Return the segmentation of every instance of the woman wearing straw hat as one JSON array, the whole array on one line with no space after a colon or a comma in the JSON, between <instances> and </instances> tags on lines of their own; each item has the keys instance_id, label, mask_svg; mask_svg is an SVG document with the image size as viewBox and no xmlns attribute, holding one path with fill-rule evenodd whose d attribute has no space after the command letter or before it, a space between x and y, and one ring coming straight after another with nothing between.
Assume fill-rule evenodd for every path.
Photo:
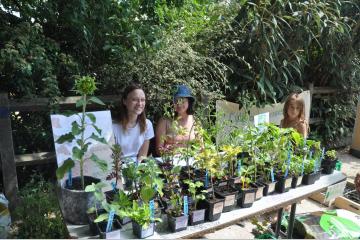
<instances>
[{"instance_id":1,"label":"woman wearing straw hat","mask_svg":"<svg viewBox=\"0 0 360 240\"><path fill-rule=\"evenodd\" d=\"M193 106L195 99L192 95L190 89L185 85L179 85L175 94L173 98L174 104L175 118L173 119L163 118L158 122L156 130L156 151L158 155L161 155L161 149L178 146L184 146L187 142L195 139L195 121L193 115Z\"/></svg>"}]
</instances>

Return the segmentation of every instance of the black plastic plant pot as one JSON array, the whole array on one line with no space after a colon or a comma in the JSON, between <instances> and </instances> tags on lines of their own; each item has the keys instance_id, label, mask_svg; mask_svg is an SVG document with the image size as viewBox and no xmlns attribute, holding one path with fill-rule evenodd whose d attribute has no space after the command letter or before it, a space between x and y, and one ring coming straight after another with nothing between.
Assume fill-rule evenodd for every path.
<instances>
[{"instance_id":1,"label":"black plastic plant pot","mask_svg":"<svg viewBox=\"0 0 360 240\"><path fill-rule=\"evenodd\" d=\"M317 170L315 177L315 181L320 179L322 170L322 167L321 170L320 168L318 172Z\"/></svg>"},{"instance_id":2,"label":"black plastic plant pot","mask_svg":"<svg viewBox=\"0 0 360 240\"><path fill-rule=\"evenodd\" d=\"M301 185L303 176L301 175L299 176L293 176L291 184L291 188L295 188Z\"/></svg>"},{"instance_id":3,"label":"black plastic plant pot","mask_svg":"<svg viewBox=\"0 0 360 240\"><path fill-rule=\"evenodd\" d=\"M251 183L251 186L256 189L255 196L255 201L261 199L263 197L263 193L264 185L263 185L260 183Z\"/></svg>"},{"instance_id":4,"label":"black plastic plant pot","mask_svg":"<svg viewBox=\"0 0 360 240\"><path fill-rule=\"evenodd\" d=\"M186 215L184 215L177 217L175 217L169 214L168 215L168 223L169 227L172 232L178 232L186 229L188 225L188 218L190 218Z\"/></svg>"},{"instance_id":5,"label":"black plastic plant pot","mask_svg":"<svg viewBox=\"0 0 360 240\"><path fill-rule=\"evenodd\" d=\"M276 192L281 193L282 193L286 192L290 190L292 181L292 177L290 176L286 177L282 177L278 178L278 180L275 187Z\"/></svg>"},{"instance_id":6,"label":"black plastic plant pot","mask_svg":"<svg viewBox=\"0 0 360 240\"><path fill-rule=\"evenodd\" d=\"M113 190L109 190L111 191L106 191L105 194L106 199L108 203L112 202L112 200L113 202L117 193Z\"/></svg>"},{"instance_id":7,"label":"black plastic plant pot","mask_svg":"<svg viewBox=\"0 0 360 240\"><path fill-rule=\"evenodd\" d=\"M329 165L324 165L326 166L322 166L322 173L327 174L332 174L334 172L335 166L334 167Z\"/></svg>"},{"instance_id":8,"label":"black plastic plant pot","mask_svg":"<svg viewBox=\"0 0 360 240\"><path fill-rule=\"evenodd\" d=\"M199 210L191 211L189 215L189 225L193 226L196 225L200 224L205 222L205 209L201 209Z\"/></svg>"},{"instance_id":9,"label":"black plastic plant pot","mask_svg":"<svg viewBox=\"0 0 360 240\"><path fill-rule=\"evenodd\" d=\"M256 190L258 189L253 188L249 188L247 189L241 189L239 192L238 198L237 201L237 205L243 208L247 208L252 206L252 205L255 200L256 194Z\"/></svg>"},{"instance_id":10,"label":"black plastic plant pot","mask_svg":"<svg viewBox=\"0 0 360 240\"><path fill-rule=\"evenodd\" d=\"M238 192L237 190L229 186L225 188L215 188L215 193L217 197L225 199L224 200L224 206L222 212L228 212L233 210L235 206Z\"/></svg>"},{"instance_id":11,"label":"black plastic plant pot","mask_svg":"<svg viewBox=\"0 0 360 240\"><path fill-rule=\"evenodd\" d=\"M120 221L121 225L125 225L131 222L132 221L131 218L127 217L122 217L124 218L120 218Z\"/></svg>"},{"instance_id":12,"label":"black plastic plant pot","mask_svg":"<svg viewBox=\"0 0 360 240\"><path fill-rule=\"evenodd\" d=\"M144 227L139 225L137 222L133 221L132 223L133 233L135 236L141 239L149 237L153 235L154 233L154 223L149 223L151 224L146 227L148 228L144 228Z\"/></svg>"},{"instance_id":13,"label":"black plastic plant pot","mask_svg":"<svg viewBox=\"0 0 360 240\"><path fill-rule=\"evenodd\" d=\"M317 175L319 174L317 173L309 173L311 174L306 174L304 175L302 180L302 184L306 185L310 185L315 183Z\"/></svg>"},{"instance_id":14,"label":"black plastic plant pot","mask_svg":"<svg viewBox=\"0 0 360 240\"><path fill-rule=\"evenodd\" d=\"M206 199L202 201L199 202L199 208L204 209L205 209L205 218L209 221L215 221L219 219L223 210L224 203L224 199L214 198L210 198L212 199Z\"/></svg>"},{"instance_id":15,"label":"black plastic plant pot","mask_svg":"<svg viewBox=\"0 0 360 240\"><path fill-rule=\"evenodd\" d=\"M229 185L233 186L236 185L240 185L241 183L241 177L234 177L230 179L229 180Z\"/></svg>"},{"instance_id":16,"label":"black plastic plant pot","mask_svg":"<svg viewBox=\"0 0 360 240\"><path fill-rule=\"evenodd\" d=\"M266 183L263 183L264 186L263 191L263 196L266 196L271 194L275 192L276 181L272 182Z\"/></svg>"},{"instance_id":17,"label":"black plastic plant pot","mask_svg":"<svg viewBox=\"0 0 360 240\"><path fill-rule=\"evenodd\" d=\"M120 232L121 227L120 222L116 219L114 219L112 226L112 230L108 232L106 232L107 222L103 222L97 223L98 231L99 231L99 235L101 239L121 239Z\"/></svg>"}]
</instances>

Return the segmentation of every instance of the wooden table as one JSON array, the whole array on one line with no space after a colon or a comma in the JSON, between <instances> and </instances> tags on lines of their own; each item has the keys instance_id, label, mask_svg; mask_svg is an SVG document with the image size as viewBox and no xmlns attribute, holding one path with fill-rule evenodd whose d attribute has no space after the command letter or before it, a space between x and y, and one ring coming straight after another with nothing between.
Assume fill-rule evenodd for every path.
<instances>
[{"instance_id":1,"label":"wooden table","mask_svg":"<svg viewBox=\"0 0 360 240\"><path fill-rule=\"evenodd\" d=\"M338 171L334 171L334 173L330 175L322 175L320 179L311 185L302 185L285 193L280 194L276 193L262 198L254 203L252 207L248 208L238 208L232 211L228 212L222 214L219 220L212 222L208 222L195 226L190 226L185 230L175 233L171 233L167 228L167 221L166 216L163 216L163 222L157 224L154 235L147 239L169 239L184 238L197 237L209 232L213 232L214 230L221 229L234 224L241 220L245 219L268 212L279 210L278 214L282 214L283 208L289 205L292 205L289 222L288 238L291 238L294 218L295 217L296 203L303 199L304 199L315 193L323 191L329 186L342 181L346 181L346 176L342 173ZM67 225L70 235L79 238L97 238L95 237L90 237L88 225ZM119 237L128 239L136 238L132 233L132 228L131 223L124 226Z\"/></svg>"}]
</instances>

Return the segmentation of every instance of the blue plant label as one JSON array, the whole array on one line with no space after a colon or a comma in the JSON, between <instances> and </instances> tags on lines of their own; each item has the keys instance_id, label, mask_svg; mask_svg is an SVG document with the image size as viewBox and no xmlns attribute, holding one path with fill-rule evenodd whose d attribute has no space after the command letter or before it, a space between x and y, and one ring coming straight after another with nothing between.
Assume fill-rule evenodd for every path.
<instances>
[{"instance_id":1,"label":"blue plant label","mask_svg":"<svg viewBox=\"0 0 360 240\"><path fill-rule=\"evenodd\" d=\"M188 215L188 197L186 196L183 197L184 204L183 205L183 209L184 215Z\"/></svg>"},{"instance_id":2,"label":"blue plant label","mask_svg":"<svg viewBox=\"0 0 360 240\"><path fill-rule=\"evenodd\" d=\"M209 187L208 186L208 171L206 168L205 179L205 188Z\"/></svg>"},{"instance_id":3,"label":"blue plant label","mask_svg":"<svg viewBox=\"0 0 360 240\"><path fill-rule=\"evenodd\" d=\"M274 176L274 171L272 167L270 172L271 176L271 181L274 182L275 181Z\"/></svg>"},{"instance_id":4,"label":"blue plant label","mask_svg":"<svg viewBox=\"0 0 360 240\"><path fill-rule=\"evenodd\" d=\"M241 160L238 160L237 165L237 170L238 176L241 176Z\"/></svg>"},{"instance_id":5,"label":"blue plant label","mask_svg":"<svg viewBox=\"0 0 360 240\"><path fill-rule=\"evenodd\" d=\"M150 200L152 201L149 201L150 213L150 218L153 219L154 219L155 215L155 207L154 200Z\"/></svg>"},{"instance_id":6,"label":"blue plant label","mask_svg":"<svg viewBox=\"0 0 360 240\"><path fill-rule=\"evenodd\" d=\"M73 171L69 170L68 175L67 185L70 187L71 185L72 187L72 172Z\"/></svg>"},{"instance_id":7,"label":"blue plant label","mask_svg":"<svg viewBox=\"0 0 360 240\"><path fill-rule=\"evenodd\" d=\"M115 182L111 182L112 187L114 192L116 192L116 183Z\"/></svg>"},{"instance_id":8,"label":"blue plant label","mask_svg":"<svg viewBox=\"0 0 360 240\"><path fill-rule=\"evenodd\" d=\"M112 225L114 217L115 211L113 210L111 210L109 214L108 222L107 223L106 232L110 232L112 229Z\"/></svg>"},{"instance_id":9,"label":"blue plant label","mask_svg":"<svg viewBox=\"0 0 360 240\"><path fill-rule=\"evenodd\" d=\"M306 158L306 153L302 161L301 174L302 176L304 173L304 165Z\"/></svg>"},{"instance_id":10,"label":"blue plant label","mask_svg":"<svg viewBox=\"0 0 360 240\"><path fill-rule=\"evenodd\" d=\"M289 146L288 155L287 164L285 173L285 177L289 176L288 175L289 169L290 167L291 153L290 147Z\"/></svg>"}]
</instances>

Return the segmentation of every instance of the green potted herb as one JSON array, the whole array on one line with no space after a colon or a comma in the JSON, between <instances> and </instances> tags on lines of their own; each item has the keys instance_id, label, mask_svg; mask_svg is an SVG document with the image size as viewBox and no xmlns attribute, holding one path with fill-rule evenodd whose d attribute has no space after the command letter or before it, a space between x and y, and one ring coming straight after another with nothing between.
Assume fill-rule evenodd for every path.
<instances>
[{"instance_id":1,"label":"green potted herb","mask_svg":"<svg viewBox=\"0 0 360 240\"><path fill-rule=\"evenodd\" d=\"M193 226L194 225L200 224L204 222L205 220L205 209L198 209L198 203L200 200L204 200L205 198L206 191L204 190L200 191L200 193L198 193L199 189L203 186L203 183L199 181L193 182L193 181L188 179L188 180L183 181L188 185L188 192L190 193L191 197L191 201L189 201L190 208L189 215L189 224Z\"/></svg>"},{"instance_id":2,"label":"green potted herb","mask_svg":"<svg viewBox=\"0 0 360 240\"><path fill-rule=\"evenodd\" d=\"M320 170L322 154L320 148L320 142L315 141L311 140L307 140L306 143L307 147L309 150L308 155L307 153L307 158L304 163L304 174L302 183L306 185L313 184L316 180L320 178L321 171Z\"/></svg>"},{"instance_id":3,"label":"green potted herb","mask_svg":"<svg viewBox=\"0 0 360 240\"><path fill-rule=\"evenodd\" d=\"M336 150L329 150L325 152L325 157L323 161L321 163L321 167L323 168L322 173L327 174L332 174L335 168L336 164L336 163L338 160L336 152Z\"/></svg>"},{"instance_id":4,"label":"green potted herb","mask_svg":"<svg viewBox=\"0 0 360 240\"><path fill-rule=\"evenodd\" d=\"M115 182L112 182L112 184L113 190L106 192L105 194L108 202L110 202L114 200L114 196L118 196L116 194L118 191L118 182L121 181L121 176L122 176L121 172L122 168L121 155L122 151L120 145L118 144L114 144L111 149L112 151L112 157L113 163L112 170L108 175L105 180L110 180L115 179Z\"/></svg>"},{"instance_id":5,"label":"green potted herb","mask_svg":"<svg viewBox=\"0 0 360 240\"><path fill-rule=\"evenodd\" d=\"M99 234L101 238L106 239L108 235L115 235L120 237L120 232L121 226L117 216L115 214L119 212L118 210L118 206L114 204L107 203L105 196L103 192L102 188L105 187L105 183L100 182L96 184L92 183L91 185L86 186L85 191L94 194L95 201L93 202L94 206L88 209L88 215L90 231L95 235ZM113 213L113 219L109 218L111 210ZM108 222L111 221L111 223Z\"/></svg>"},{"instance_id":6,"label":"green potted herb","mask_svg":"<svg viewBox=\"0 0 360 240\"><path fill-rule=\"evenodd\" d=\"M239 193L237 201L237 205L243 208L247 208L252 206L253 202L255 201L256 193L256 188L252 187L252 183L253 181L251 177L252 177L255 171L254 172L254 167L255 166L252 165L248 166L243 166L240 173L241 179L241 184L240 186L236 185L239 191Z\"/></svg>"},{"instance_id":7,"label":"green potted herb","mask_svg":"<svg viewBox=\"0 0 360 240\"><path fill-rule=\"evenodd\" d=\"M62 179L75 165L75 161L79 162L80 168L80 177L71 178L71 185L66 181L61 182L61 195L60 204L64 218L68 221L74 224L83 224L87 223L87 217L86 212L88 208L88 202L92 201L89 199L92 195L84 191L86 185L99 182L99 180L88 176L84 176L84 166L87 159L89 159L96 163L100 169L104 171L107 170L107 163L103 160L99 159L97 155L94 153L89 157L86 155L93 141L96 141L107 145L106 140L101 135L101 129L96 126L96 118L94 114L86 112L86 105L92 102L103 105L105 104L99 99L93 96L89 98L88 96L93 94L96 89L95 79L89 76L85 76L76 79L75 86L75 91L83 96L76 102L76 106L82 108L82 112L65 114L67 116L76 115L80 121L72 121L72 130L56 139L56 143L60 144L67 143L73 143L77 144L72 149L72 157L65 160L63 164L57 169L56 174L58 179ZM85 138L85 130L92 129L96 130L89 137Z\"/></svg>"}]
</instances>

